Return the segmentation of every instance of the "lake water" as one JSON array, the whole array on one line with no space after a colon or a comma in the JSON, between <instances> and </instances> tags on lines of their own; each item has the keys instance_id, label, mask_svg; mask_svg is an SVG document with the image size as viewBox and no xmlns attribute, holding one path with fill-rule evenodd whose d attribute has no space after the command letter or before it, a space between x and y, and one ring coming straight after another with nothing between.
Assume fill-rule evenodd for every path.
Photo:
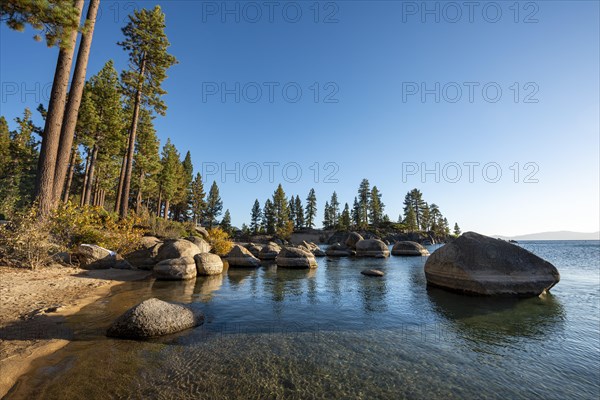
<instances>
[{"instance_id":1,"label":"lake water","mask_svg":"<svg viewBox=\"0 0 600 400\"><path fill-rule=\"evenodd\" d=\"M231 268L221 276L196 279L192 282L133 282L117 287L109 297L89 306L68 319L65 328L75 340L58 352L37 362L35 369L20 379L7 397L16 399L195 398L258 398L461 399L476 398L499 399L541 398L548 399L598 399L600 395L600 241L555 241L551 242L524 242L519 244L553 263L561 272L561 281L548 296L520 300L464 296L426 287L423 266L426 258L392 257L388 259L319 259L317 270L290 270L267 266L254 270ZM130 307L149 297L186 302L197 302L206 314L206 322L200 327L163 338L143 342L105 338L104 332L115 318ZM387 274L382 278L363 277L359 272L366 268L379 268Z\"/></svg>"}]
</instances>

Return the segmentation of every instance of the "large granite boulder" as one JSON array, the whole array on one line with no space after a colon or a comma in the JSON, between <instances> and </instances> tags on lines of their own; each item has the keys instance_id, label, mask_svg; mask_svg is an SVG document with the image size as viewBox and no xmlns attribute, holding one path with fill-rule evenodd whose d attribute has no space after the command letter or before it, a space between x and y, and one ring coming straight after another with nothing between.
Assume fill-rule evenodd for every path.
<instances>
[{"instance_id":1,"label":"large granite boulder","mask_svg":"<svg viewBox=\"0 0 600 400\"><path fill-rule=\"evenodd\" d=\"M136 250L125 255L124 258L132 265L136 268L147 270L152 270L154 266L157 262L155 258L162 243L158 238L151 236L145 236L141 238L140 247Z\"/></svg>"},{"instance_id":2,"label":"large granite boulder","mask_svg":"<svg viewBox=\"0 0 600 400\"><path fill-rule=\"evenodd\" d=\"M75 254L79 262L81 268L86 269L108 269L114 267L117 260L117 253L96 245L86 244L81 244L76 248Z\"/></svg>"},{"instance_id":3,"label":"large granite boulder","mask_svg":"<svg viewBox=\"0 0 600 400\"><path fill-rule=\"evenodd\" d=\"M351 232L348 236L345 242L345 245L351 249L356 249L356 244L360 241L365 239L358 233L356 232Z\"/></svg>"},{"instance_id":4,"label":"large granite boulder","mask_svg":"<svg viewBox=\"0 0 600 400\"><path fill-rule=\"evenodd\" d=\"M364 239L366 240L361 240L356 243L356 256L361 257L369 257L384 258L389 256L390 254L389 250L387 246L383 241L376 239Z\"/></svg>"},{"instance_id":5,"label":"large granite boulder","mask_svg":"<svg viewBox=\"0 0 600 400\"><path fill-rule=\"evenodd\" d=\"M118 318L107 331L107 336L113 337L139 339L154 337L175 333L190 328L195 327L203 323L204 317L198 308L190 306L165 302L155 298L151 298L144 301L130 309Z\"/></svg>"},{"instance_id":6,"label":"large granite boulder","mask_svg":"<svg viewBox=\"0 0 600 400\"><path fill-rule=\"evenodd\" d=\"M273 242L270 242L262 248L259 253L258 258L262 260L275 260L277 256L281 250L281 247L277 244Z\"/></svg>"},{"instance_id":7,"label":"large granite boulder","mask_svg":"<svg viewBox=\"0 0 600 400\"><path fill-rule=\"evenodd\" d=\"M425 264L425 273L428 284L455 291L479 295L505 295L526 297L539 295L553 287L560 279L559 272L553 265L530 252L516 245L501 240L495 239L472 232L467 232L451 242L436 250L427 260Z\"/></svg>"},{"instance_id":8,"label":"large granite boulder","mask_svg":"<svg viewBox=\"0 0 600 400\"><path fill-rule=\"evenodd\" d=\"M160 280L186 280L195 278L197 274L196 261L191 257L182 257L180 258L172 259L160 261L158 264L156 264L153 270L155 277Z\"/></svg>"},{"instance_id":9,"label":"large granite boulder","mask_svg":"<svg viewBox=\"0 0 600 400\"><path fill-rule=\"evenodd\" d=\"M209 243L205 240L203 238L196 236L191 236L185 239L195 244L198 248L199 248L201 253L208 253L211 251L211 247Z\"/></svg>"},{"instance_id":10,"label":"large granite boulder","mask_svg":"<svg viewBox=\"0 0 600 400\"><path fill-rule=\"evenodd\" d=\"M347 257L352 256L354 252L352 250L345 246L340 244L341 243L335 243L327 248L326 252L325 252L327 256L332 257Z\"/></svg>"},{"instance_id":11,"label":"large granite boulder","mask_svg":"<svg viewBox=\"0 0 600 400\"><path fill-rule=\"evenodd\" d=\"M223 269L223 263L221 259L218 255L209 253L202 253L194 256L198 276L199 275L217 275L222 273Z\"/></svg>"},{"instance_id":12,"label":"large granite boulder","mask_svg":"<svg viewBox=\"0 0 600 400\"><path fill-rule=\"evenodd\" d=\"M180 258L185 257L193 258L197 254L201 253L200 249L195 244L188 240L182 239L178 239L176 240L170 240L164 243L160 248L156 257L157 261Z\"/></svg>"},{"instance_id":13,"label":"large granite boulder","mask_svg":"<svg viewBox=\"0 0 600 400\"><path fill-rule=\"evenodd\" d=\"M260 267L260 260L254 256L253 256L251 252L245 248L239 245L234 245L228 254L227 259L229 266L238 267Z\"/></svg>"},{"instance_id":14,"label":"large granite boulder","mask_svg":"<svg viewBox=\"0 0 600 400\"><path fill-rule=\"evenodd\" d=\"M395 244L392 249L392 255L397 256L429 256L430 254L428 250L420 244L412 241L400 241Z\"/></svg>"},{"instance_id":15,"label":"large granite boulder","mask_svg":"<svg viewBox=\"0 0 600 400\"><path fill-rule=\"evenodd\" d=\"M276 261L278 267L299 268L317 268L317 263L312 253L303 249L299 248L291 247L284 247L278 255Z\"/></svg>"},{"instance_id":16,"label":"large granite boulder","mask_svg":"<svg viewBox=\"0 0 600 400\"><path fill-rule=\"evenodd\" d=\"M247 250L251 251L250 252L253 256L258 258L263 246L253 243L249 243L244 246Z\"/></svg>"}]
</instances>

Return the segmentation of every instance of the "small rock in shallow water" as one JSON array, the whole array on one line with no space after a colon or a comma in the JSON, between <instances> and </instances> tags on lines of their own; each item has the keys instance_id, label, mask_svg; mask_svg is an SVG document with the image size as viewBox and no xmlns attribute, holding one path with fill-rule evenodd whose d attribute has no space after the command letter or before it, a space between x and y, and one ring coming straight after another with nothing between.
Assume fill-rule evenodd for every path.
<instances>
[{"instance_id":1,"label":"small rock in shallow water","mask_svg":"<svg viewBox=\"0 0 600 400\"><path fill-rule=\"evenodd\" d=\"M117 319L107 331L107 336L113 337L139 339L154 337L175 333L190 328L197 326L203 323L204 319L202 312L192 306L165 302L155 298L151 298L135 306L127 311Z\"/></svg>"},{"instance_id":2,"label":"small rock in shallow water","mask_svg":"<svg viewBox=\"0 0 600 400\"><path fill-rule=\"evenodd\" d=\"M368 276L380 277L384 276L384 272L374 269L368 269L370 270L365 270L361 271L361 274Z\"/></svg>"}]
</instances>

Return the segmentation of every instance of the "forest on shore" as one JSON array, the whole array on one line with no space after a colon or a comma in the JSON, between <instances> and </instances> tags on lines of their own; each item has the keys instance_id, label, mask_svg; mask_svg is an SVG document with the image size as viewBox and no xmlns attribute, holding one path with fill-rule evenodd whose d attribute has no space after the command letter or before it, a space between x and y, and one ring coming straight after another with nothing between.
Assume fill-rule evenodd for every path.
<instances>
[{"instance_id":1,"label":"forest on shore","mask_svg":"<svg viewBox=\"0 0 600 400\"><path fill-rule=\"evenodd\" d=\"M409 190L404 199L403 215L393 219L386 214L381 192L366 179L362 180L353 201L342 203L335 190L321 211L317 209L317 196L313 188L303 200L299 194L287 195L280 184L269 198L249 204L249 224L233 228L229 209L225 209L216 181L207 188L200 173L195 174L191 152L176 148L169 138L161 147L154 121L167 113L163 85L169 69L179 61L168 51L170 44L165 32L165 15L159 6L133 11L122 30L122 40L115 44L127 55L128 68L117 72L113 60L107 60L99 72L87 79L87 68L100 0L90 0L84 17L84 0L8 0L0 4L0 19L14 30L22 31L28 26L40 32L36 40L45 39L47 45L59 49L49 103L36 107L45 126L36 126L32 119L33 111L27 108L15 119L16 129L11 130L5 117L0 115L0 220L9 220L0 229L0 255L7 264L44 265L50 254L84 243L95 243L122 253L134 249L142 235L149 234L165 237L176 237L193 234L195 225L207 226L214 243L242 236L269 235L285 240L294 232L313 229L320 223L325 231L425 232L440 240L461 233L457 223L452 230L437 204L426 202L418 189Z\"/></svg>"}]
</instances>

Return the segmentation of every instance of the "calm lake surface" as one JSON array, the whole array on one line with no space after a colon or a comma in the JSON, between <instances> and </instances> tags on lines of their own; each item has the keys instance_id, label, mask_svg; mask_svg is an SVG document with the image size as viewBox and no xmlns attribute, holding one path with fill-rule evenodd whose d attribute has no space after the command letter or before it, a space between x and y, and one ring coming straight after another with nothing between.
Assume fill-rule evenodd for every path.
<instances>
[{"instance_id":1,"label":"calm lake surface","mask_svg":"<svg viewBox=\"0 0 600 400\"><path fill-rule=\"evenodd\" d=\"M500 399L540 398L551 399L598 399L600 395L600 241L532 241L519 244L554 264L561 272L561 281L548 296L521 300L468 297L426 287L423 269L426 258L392 257L388 259L318 259L319 267L314 271L279 269L274 265L255 269L230 269L221 276L196 279L191 282L133 282L117 287L109 297L89 306L68 319L65 328L75 340L58 352L37 362L34 370L21 378L7 397L16 399L195 398L263 398L464 399L475 398ZM155 340L140 342L105 338L104 332L114 319L130 307L149 297L195 303L205 311L206 321L201 327ZM387 274L382 278L363 277L359 272L366 268L379 268Z\"/></svg>"}]
</instances>

